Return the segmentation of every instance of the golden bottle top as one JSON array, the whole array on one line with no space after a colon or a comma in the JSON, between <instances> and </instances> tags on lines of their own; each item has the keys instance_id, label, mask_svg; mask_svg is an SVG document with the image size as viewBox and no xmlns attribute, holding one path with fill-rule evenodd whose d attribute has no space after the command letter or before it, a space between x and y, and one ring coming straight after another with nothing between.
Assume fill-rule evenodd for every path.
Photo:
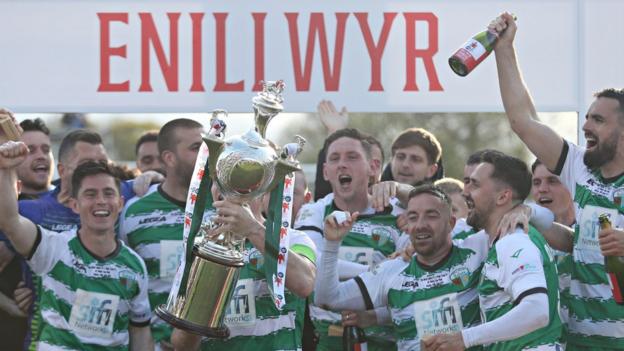
<instances>
[{"instance_id":1,"label":"golden bottle top","mask_svg":"<svg viewBox=\"0 0 624 351\"><path fill-rule=\"evenodd\" d=\"M608 215L606 214L601 214L598 219L601 229L610 229L611 227L611 222Z\"/></svg>"}]
</instances>

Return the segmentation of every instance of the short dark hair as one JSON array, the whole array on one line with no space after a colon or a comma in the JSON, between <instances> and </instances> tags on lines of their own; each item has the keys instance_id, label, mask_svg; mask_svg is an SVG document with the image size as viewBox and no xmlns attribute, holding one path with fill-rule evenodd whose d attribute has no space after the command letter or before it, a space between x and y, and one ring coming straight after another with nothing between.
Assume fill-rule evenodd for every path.
<instances>
[{"instance_id":1,"label":"short dark hair","mask_svg":"<svg viewBox=\"0 0 624 351\"><path fill-rule=\"evenodd\" d=\"M140 147L143 143L150 142L157 142L158 140L158 134L159 134L158 130L151 130L143 133L139 138L136 143L135 148L135 155L138 154L138 151Z\"/></svg>"},{"instance_id":2,"label":"short dark hair","mask_svg":"<svg viewBox=\"0 0 624 351\"><path fill-rule=\"evenodd\" d=\"M452 211L452 205L451 200L447 193L437 186L428 183L421 185L417 186L411 190L408 196L408 202L413 198L419 195L424 194L428 194L438 198L447 206L449 211Z\"/></svg>"},{"instance_id":3,"label":"short dark hair","mask_svg":"<svg viewBox=\"0 0 624 351\"><path fill-rule=\"evenodd\" d=\"M408 128L399 134L392 143L391 150L393 156L395 154L396 150L413 146L419 146L424 149L428 159L428 164L433 164L438 162L442 154L442 147L434 134L422 128Z\"/></svg>"},{"instance_id":4,"label":"short dark hair","mask_svg":"<svg viewBox=\"0 0 624 351\"><path fill-rule=\"evenodd\" d=\"M619 104L619 108L618 108L620 115L620 121L624 120L624 89L607 88L595 93L594 96L596 98L609 98L617 100Z\"/></svg>"},{"instance_id":5,"label":"short dark hair","mask_svg":"<svg viewBox=\"0 0 624 351\"><path fill-rule=\"evenodd\" d=\"M175 132L177 128L188 129L203 128L202 124L196 121L186 118L180 118L169 121L165 124L160 130L157 137L158 151L161 155L165 150L174 151L177 141L175 138Z\"/></svg>"},{"instance_id":6,"label":"short dark hair","mask_svg":"<svg viewBox=\"0 0 624 351\"><path fill-rule=\"evenodd\" d=\"M384 149L380 141L373 136L371 135L369 135L365 137L365 141L371 145L371 147L373 146L377 146L381 152L381 161L382 167L385 160Z\"/></svg>"},{"instance_id":7,"label":"short dark hair","mask_svg":"<svg viewBox=\"0 0 624 351\"><path fill-rule=\"evenodd\" d=\"M476 165L482 162L482 158L483 154L489 152L494 151L496 150L490 149L484 149L476 151L471 154L470 154L466 162L466 165Z\"/></svg>"},{"instance_id":8,"label":"short dark hair","mask_svg":"<svg viewBox=\"0 0 624 351\"><path fill-rule=\"evenodd\" d=\"M532 176L525 162L515 157L503 153L503 152L491 150L482 154L482 162L493 165L494 169L490 177L505 184L511 188L513 193L512 200L524 201L530 193L532 182Z\"/></svg>"},{"instance_id":9,"label":"short dark hair","mask_svg":"<svg viewBox=\"0 0 624 351\"><path fill-rule=\"evenodd\" d=\"M31 119L26 119L19 123L24 132L33 131L38 131L43 133L48 136L50 135L50 131L46 124L45 123L41 118L37 118L33 120Z\"/></svg>"},{"instance_id":10,"label":"short dark hair","mask_svg":"<svg viewBox=\"0 0 624 351\"><path fill-rule=\"evenodd\" d=\"M536 168L540 165L543 164L539 159L537 159L532 163L531 168L531 172L534 173Z\"/></svg>"},{"instance_id":11,"label":"short dark hair","mask_svg":"<svg viewBox=\"0 0 624 351\"><path fill-rule=\"evenodd\" d=\"M329 156L328 153L330 145L337 140L343 137L354 139L360 142L365 152L367 160L371 160L371 144L367 140L368 137L357 129L353 128L345 128L336 131L326 138L324 145L324 149L326 152L326 157Z\"/></svg>"},{"instance_id":12,"label":"short dark hair","mask_svg":"<svg viewBox=\"0 0 624 351\"><path fill-rule=\"evenodd\" d=\"M85 177L101 174L105 174L110 176L114 179L115 185L119 194L121 194L120 185L120 180L115 174L110 165L104 162L98 161L87 161L82 163L77 167L72 176L72 197L76 198L78 194L81 185Z\"/></svg>"},{"instance_id":13,"label":"short dark hair","mask_svg":"<svg viewBox=\"0 0 624 351\"><path fill-rule=\"evenodd\" d=\"M62 139L59 150L59 159L62 163L67 158L69 153L73 150L74 146L79 142L84 142L93 145L103 144L102 138L99 133L90 130L84 129L77 129L70 132Z\"/></svg>"}]
</instances>

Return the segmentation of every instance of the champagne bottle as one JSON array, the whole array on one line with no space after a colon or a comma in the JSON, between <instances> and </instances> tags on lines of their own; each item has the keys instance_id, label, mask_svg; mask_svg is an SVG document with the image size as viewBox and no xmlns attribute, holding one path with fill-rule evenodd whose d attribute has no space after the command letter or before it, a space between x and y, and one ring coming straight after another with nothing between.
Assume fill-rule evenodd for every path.
<instances>
[{"instance_id":1,"label":"champagne bottle","mask_svg":"<svg viewBox=\"0 0 624 351\"><path fill-rule=\"evenodd\" d=\"M365 335L363 330L356 326L345 326L343 332L343 337L342 342L344 351L367 351L367 343Z\"/></svg>"},{"instance_id":2,"label":"champagne bottle","mask_svg":"<svg viewBox=\"0 0 624 351\"><path fill-rule=\"evenodd\" d=\"M620 304L624 304L624 257L612 256L605 256L605 267L610 286L616 303ZM599 222L601 229L610 229L612 226L607 214L601 214L599 217Z\"/></svg>"},{"instance_id":3,"label":"champagne bottle","mask_svg":"<svg viewBox=\"0 0 624 351\"><path fill-rule=\"evenodd\" d=\"M454 72L460 76L466 76L478 65L486 58L488 57L493 50L499 35L496 31L488 29L473 36L449 58L449 65ZM517 20L514 15L514 20Z\"/></svg>"}]
</instances>

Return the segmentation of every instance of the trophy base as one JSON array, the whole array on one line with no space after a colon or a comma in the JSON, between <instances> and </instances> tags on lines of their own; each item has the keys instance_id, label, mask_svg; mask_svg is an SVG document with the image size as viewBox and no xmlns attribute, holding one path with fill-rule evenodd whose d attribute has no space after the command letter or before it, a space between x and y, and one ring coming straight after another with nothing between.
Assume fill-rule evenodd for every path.
<instances>
[{"instance_id":1,"label":"trophy base","mask_svg":"<svg viewBox=\"0 0 624 351\"><path fill-rule=\"evenodd\" d=\"M172 325L176 328L180 329L196 334L211 338L227 338L230 334L229 329L225 326L217 328L211 328L199 325L179 318L167 311L165 304L157 307L155 311L156 315L168 323Z\"/></svg>"}]
</instances>

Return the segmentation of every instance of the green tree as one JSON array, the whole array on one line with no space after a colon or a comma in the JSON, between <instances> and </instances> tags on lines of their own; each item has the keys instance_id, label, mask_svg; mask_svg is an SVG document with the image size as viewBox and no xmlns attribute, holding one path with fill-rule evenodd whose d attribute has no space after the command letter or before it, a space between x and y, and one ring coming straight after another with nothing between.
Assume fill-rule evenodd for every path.
<instances>
[{"instance_id":1,"label":"green tree","mask_svg":"<svg viewBox=\"0 0 624 351\"><path fill-rule=\"evenodd\" d=\"M442 157L446 176L462 179L464 162L472 152L486 148L496 149L529 161L530 154L522 142L511 130L505 116L501 113L388 113L381 114L363 113L350 113L349 127L357 128L376 137L383 144L387 163L390 158L390 149L393 139L404 129L414 127L424 128L435 134L442 146L443 152ZM299 119L293 119L285 129L276 137L278 144L282 145L286 142L290 142L295 134L299 134L306 138L308 142L302 154L299 158L303 163L315 163L319 151L326 136L325 131L317 117L313 113Z\"/></svg>"},{"instance_id":2,"label":"green tree","mask_svg":"<svg viewBox=\"0 0 624 351\"><path fill-rule=\"evenodd\" d=\"M130 120L116 119L111 122L109 130L104 133L105 145L111 159L120 160L135 160L135 144L139 137L145 132L149 130L159 129L161 126L153 122L138 122Z\"/></svg>"}]
</instances>

